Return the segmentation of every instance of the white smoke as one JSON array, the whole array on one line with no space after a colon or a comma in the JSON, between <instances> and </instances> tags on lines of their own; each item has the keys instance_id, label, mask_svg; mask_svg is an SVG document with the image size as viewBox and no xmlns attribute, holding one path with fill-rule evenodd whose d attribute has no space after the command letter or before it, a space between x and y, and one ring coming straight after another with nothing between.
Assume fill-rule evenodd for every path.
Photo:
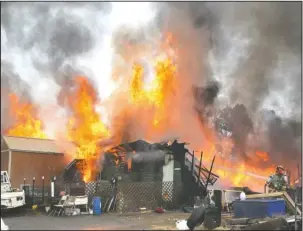
<instances>
[{"instance_id":1,"label":"white smoke","mask_svg":"<svg viewBox=\"0 0 303 231\"><path fill-rule=\"evenodd\" d=\"M300 57L297 50L297 35L293 34L297 13L292 13L296 7L293 3L175 3L160 4L143 2L108 3L104 2L82 3L72 3L46 2L44 3L5 3L1 5L1 61L11 65L15 75L9 78L18 78L30 86L29 92L34 102L41 106L40 111L48 127L53 127L45 116L51 117L48 108L51 104L59 116L65 113L57 104L57 95L65 83L62 74L67 66L80 70L94 82L101 100L106 100L118 89L126 83L133 60L139 57L144 61L149 59L144 52L137 51L125 52L125 41L139 44L143 41L153 45L161 40L161 32L172 31L179 42L180 50L183 49L184 55L181 59L180 70L183 86L189 91L193 84L202 85L209 75L221 84L218 100L220 107L242 103L248 108L251 118L263 109L274 110L279 117L297 119L300 115L301 101L298 93L301 89L300 83ZM205 17L204 24L209 24L211 28L201 30L194 27L194 22L200 14ZM103 106L98 108L106 121L110 121L109 109ZM215 46L209 47L207 41L209 34L213 34ZM113 70L120 69L116 67L122 67L118 78L113 78ZM207 17L207 9L213 16L214 22ZM123 63L127 58L131 59L127 64ZM154 46L148 51L155 52ZM186 93L185 96L191 98L190 94ZM147 82L151 79L149 74Z\"/></svg>"},{"instance_id":2,"label":"white smoke","mask_svg":"<svg viewBox=\"0 0 303 231\"><path fill-rule=\"evenodd\" d=\"M64 115L64 110L57 105L57 95L61 88L60 71L66 66L70 66L79 70L94 81L100 98L104 100L110 96L115 89L119 88L119 82L113 80L112 75L114 58L117 52L113 43L113 38L116 31L123 27L130 28L134 31L143 29L153 21L156 15L156 11L152 3L126 3L118 3L114 2L107 5L99 3L73 3L69 4L59 3L8 3L1 7L2 14L1 33L1 60L10 63L17 78L27 83L31 88L29 92L33 101L40 106L40 112L48 131L53 130L54 121L50 119L49 109L50 105L58 117ZM106 113L106 109L99 109L102 113Z\"/></svg>"}]
</instances>

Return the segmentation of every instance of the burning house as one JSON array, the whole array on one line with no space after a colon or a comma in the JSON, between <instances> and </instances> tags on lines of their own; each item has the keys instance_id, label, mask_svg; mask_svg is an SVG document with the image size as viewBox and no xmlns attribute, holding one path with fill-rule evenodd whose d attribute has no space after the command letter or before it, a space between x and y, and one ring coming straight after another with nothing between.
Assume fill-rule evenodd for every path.
<instances>
[{"instance_id":1,"label":"burning house","mask_svg":"<svg viewBox=\"0 0 303 231\"><path fill-rule=\"evenodd\" d=\"M186 204L192 204L192 200L194 196L200 196L205 188L206 184L214 184L219 176L209 172L207 168L197 161L186 148L184 143L178 143L177 141L151 144L143 140L139 140L131 143L122 144L107 151L104 155L102 161L103 165L95 180L102 182L97 187L102 188L102 183L109 182L114 175L120 179L119 183L123 200L119 201L128 208L127 202L133 205L136 201L144 207L152 207L164 203L170 203L170 207L179 207ZM84 160L76 159L67 166L62 176L66 183L84 180L84 178L80 167L81 163L83 168L87 167ZM141 201L148 201L152 198L154 202L152 205ZM141 192L139 198L137 192ZM97 188L94 193L99 190ZM137 204L136 208L140 207Z\"/></svg>"},{"instance_id":2,"label":"burning house","mask_svg":"<svg viewBox=\"0 0 303 231\"><path fill-rule=\"evenodd\" d=\"M0 111L5 119L1 122L3 134L14 136L25 136L31 138L43 138L45 143L50 142L45 139L51 137L59 141L64 140L75 144L76 152L68 150L65 154L75 160L64 169L59 162L57 175L62 172L62 182L85 181L88 185L96 180L107 181L114 175L120 175L120 184L140 184L144 182L173 182L172 192L181 196L180 203L184 203L195 194L199 194L209 181L212 185L219 176L225 186L249 186L255 190L262 191L267 177L275 172L275 165L284 164L287 169L294 169L301 158L301 122L298 118L301 106L298 95L293 95L284 85L294 89L301 87L299 65L301 55L296 52L300 50L293 46L297 40L301 45L301 38L285 42L285 36L298 34L281 30L281 23L288 29L296 28L286 18L293 15L282 9L288 9L285 4L281 7L282 17L271 11L274 7L249 7L245 10L237 4L239 15L233 9L229 12L227 7L201 6L201 10L209 7L211 14L200 13L196 5L186 8L186 4L160 13L159 27L148 27L154 23L142 24L142 33L124 24L117 25L113 21L105 24L109 27L115 24L118 28L108 28L105 41L96 31L94 23L106 20L84 20L84 18L103 17L100 13L90 12L88 16L77 20L77 13L73 23L62 23L65 19L70 22L70 15L40 21L42 26L28 26L32 30L22 30L25 34L18 40L31 39L23 44L42 45L39 49L23 49L16 43L12 43L18 36L8 32L13 23L4 27L4 52L1 78L4 110ZM3 149L1 167L12 170L13 185L15 181L14 167L27 163L30 158L15 165L17 148L11 146ZM190 143L197 152L192 153L179 142L150 144L144 141L158 142L169 137L178 137ZM42 159L61 159L62 153L56 153L51 149L43 150L51 155L40 155L28 165L35 163L43 169ZM27 95L21 93L17 84L10 84L12 77L19 83L28 78L31 87L25 87ZM212 156L216 156L215 173L208 177L210 163ZM29 152L41 146L36 142L20 150ZM37 33L46 37L32 36L36 30L51 28L48 33ZM248 18L246 12L256 11L260 17ZM99 145L100 141L110 140L114 141L109 145ZM204 151L203 164L199 161L200 151ZM33 172L21 177L30 178L37 174ZM29 63L17 63L25 58ZM299 9L294 5L289 12ZM6 15L10 17L15 15L9 11ZM281 50L286 56L277 55ZM33 10L31 16L41 10ZM271 78L279 73L280 78ZM241 35L242 43L236 35ZM41 153L42 148L34 151ZM271 31L265 25L271 25ZM26 171L34 170L30 166ZM43 148L50 147L43 143ZM105 27L102 22L99 28ZM290 73L292 78L285 77ZM291 92L299 93L300 89ZM35 19L52 17L36 17ZM59 132L62 137L56 137Z\"/></svg>"}]
</instances>

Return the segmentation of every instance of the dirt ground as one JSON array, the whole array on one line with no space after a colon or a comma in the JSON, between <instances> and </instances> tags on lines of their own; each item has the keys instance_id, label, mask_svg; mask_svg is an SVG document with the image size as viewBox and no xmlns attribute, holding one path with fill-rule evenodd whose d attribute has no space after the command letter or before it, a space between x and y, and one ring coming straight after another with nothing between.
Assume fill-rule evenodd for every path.
<instances>
[{"instance_id":1,"label":"dirt ground","mask_svg":"<svg viewBox=\"0 0 303 231\"><path fill-rule=\"evenodd\" d=\"M126 214L102 214L99 216L87 215L83 215L67 217L58 217L48 216L42 212L22 212L12 214L1 214L6 225L8 225L11 230L50 230L64 230L68 229L93 230L121 230L125 229L132 230L144 230L148 229L159 230L169 230L176 229L175 222L179 220L188 218L190 214L181 212L166 212L162 214L158 214L153 212Z\"/></svg>"}]
</instances>

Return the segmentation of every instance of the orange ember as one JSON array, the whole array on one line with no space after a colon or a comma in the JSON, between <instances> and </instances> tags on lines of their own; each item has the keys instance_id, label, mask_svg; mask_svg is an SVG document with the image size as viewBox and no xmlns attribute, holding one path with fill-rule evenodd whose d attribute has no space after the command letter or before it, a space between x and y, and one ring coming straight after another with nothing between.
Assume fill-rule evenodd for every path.
<instances>
[{"instance_id":1,"label":"orange ember","mask_svg":"<svg viewBox=\"0 0 303 231\"><path fill-rule=\"evenodd\" d=\"M127 165L128 171L131 171L132 165L132 160L130 157L127 161Z\"/></svg>"},{"instance_id":2,"label":"orange ember","mask_svg":"<svg viewBox=\"0 0 303 231\"><path fill-rule=\"evenodd\" d=\"M119 154L117 153L111 153L113 154L115 159L114 160L115 165L117 168L120 162L119 159Z\"/></svg>"},{"instance_id":3,"label":"orange ember","mask_svg":"<svg viewBox=\"0 0 303 231\"><path fill-rule=\"evenodd\" d=\"M129 156L127 162L127 166L129 173L131 171L132 165L132 156ZM135 150L134 152L133 150L132 155L136 154Z\"/></svg>"},{"instance_id":4,"label":"orange ember","mask_svg":"<svg viewBox=\"0 0 303 231\"><path fill-rule=\"evenodd\" d=\"M102 149L98 144L99 140L107 138L111 135L110 134L106 127L102 122L99 115L96 111L95 107L97 102L97 95L95 90L86 77L77 77L75 83L76 81L76 88L74 92L70 95L68 97L69 106L72 113L67 128L68 136L69 140L73 142L77 146L77 151L76 158L85 160L87 165L83 170L84 177L84 181L89 181L93 179L94 175L93 173L96 168L95 162Z\"/></svg>"},{"instance_id":5,"label":"orange ember","mask_svg":"<svg viewBox=\"0 0 303 231\"><path fill-rule=\"evenodd\" d=\"M40 138L44 139L48 137L46 135L43 131L43 126L41 121L37 117L36 110L33 105L29 104L30 103L21 102L17 95L13 94L9 95L10 106L9 110L10 116L13 120L13 124L10 127L5 133L6 133L6 135L23 137L34 138Z\"/></svg>"}]
</instances>

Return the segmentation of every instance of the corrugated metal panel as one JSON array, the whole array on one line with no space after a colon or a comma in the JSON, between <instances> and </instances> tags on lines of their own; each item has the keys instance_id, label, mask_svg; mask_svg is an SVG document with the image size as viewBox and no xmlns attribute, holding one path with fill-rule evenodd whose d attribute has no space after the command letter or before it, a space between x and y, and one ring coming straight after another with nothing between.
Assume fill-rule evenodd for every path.
<instances>
[{"instance_id":1,"label":"corrugated metal panel","mask_svg":"<svg viewBox=\"0 0 303 231\"><path fill-rule=\"evenodd\" d=\"M60 154L64 153L64 149L59 146L63 145L57 144L55 140L45 139L30 138L20 137L6 136L2 136L3 139L7 145L9 149L17 151L33 152L46 153L53 153Z\"/></svg>"}]
</instances>

